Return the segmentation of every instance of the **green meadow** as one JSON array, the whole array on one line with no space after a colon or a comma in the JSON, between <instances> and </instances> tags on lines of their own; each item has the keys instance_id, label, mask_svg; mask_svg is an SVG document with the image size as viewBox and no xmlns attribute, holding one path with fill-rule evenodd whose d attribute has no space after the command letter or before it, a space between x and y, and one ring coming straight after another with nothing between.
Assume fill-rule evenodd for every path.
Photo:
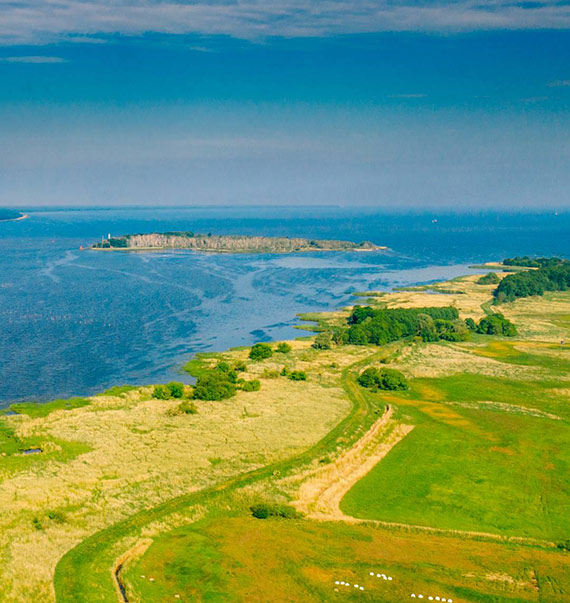
<instances>
[{"instance_id":1,"label":"green meadow","mask_svg":"<svg viewBox=\"0 0 570 603\"><path fill-rule=\"evenodd\" d=\"M469 530L558 541L565 540L570 532L570 425L567 418L554 418L553 409L561 412L558 390L570 386L570 382L544 381L520 381L473 374L461 374L440 378L413 379L411 390L397 396L384 394L383 399L398 406L403 416L417 426L389 455L349 491L340 506L346 514L356 517L457 530ZM568 418L567 399L563 413Z\"/></svg>"}]
</instances>

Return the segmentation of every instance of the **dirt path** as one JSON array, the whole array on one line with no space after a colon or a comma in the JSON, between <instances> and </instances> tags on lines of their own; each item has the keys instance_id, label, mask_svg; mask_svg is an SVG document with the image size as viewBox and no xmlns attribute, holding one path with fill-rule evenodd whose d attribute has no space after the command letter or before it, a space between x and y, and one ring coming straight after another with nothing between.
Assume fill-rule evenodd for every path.
<instances>
[{"instance_id":1,"label":"dirt path","mask_svg":"<svg viewBox=\"0 0 570 603\"><path fill-rule=\"evenodd\" d=\"M340 503L345 494L351 489L354 484L365 476L379 461L383 459L394 446L413 429L412 425L401 424L393 419L393 409L388 405L384 414L353 447L344 452L335 462L319 470L310 478L303 483L299 492L299 498L294 504L301 511L313 519L330 520L359 521L343 514L340 508Z\"/></svg>"}]
</instances>

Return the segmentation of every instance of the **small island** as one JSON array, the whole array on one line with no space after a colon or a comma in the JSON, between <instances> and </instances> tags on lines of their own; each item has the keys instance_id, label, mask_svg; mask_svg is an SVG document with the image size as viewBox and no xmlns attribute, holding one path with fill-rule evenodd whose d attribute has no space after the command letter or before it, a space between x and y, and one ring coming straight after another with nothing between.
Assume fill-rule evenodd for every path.
<instances>
[{"instance_id":1,"label":"small island","mask_svg":"<svg viewBox=\"0 0 570 603\"><path fill-rule=\"evenodd\" d=\"M388 249L367 241L356 243L347 241L281 237L234 235L197 234L189 231L124 235L117 237L111 237L111 235L92 245L91 249L102 250L139 250L187 249L205 252L228 253L286 253L320 251L371 251Z\"/></svg>"},{"instance_id":2,"label":"small island","mask_svg":"<svg viewBox=\"0 0 570 603\"><path fill-rule=\"evenodd\" d=\"M0 222L4 222L22 220L27 218L27 215L20 212L8 209L0 209Z\"/></svg>"}]
</instances>

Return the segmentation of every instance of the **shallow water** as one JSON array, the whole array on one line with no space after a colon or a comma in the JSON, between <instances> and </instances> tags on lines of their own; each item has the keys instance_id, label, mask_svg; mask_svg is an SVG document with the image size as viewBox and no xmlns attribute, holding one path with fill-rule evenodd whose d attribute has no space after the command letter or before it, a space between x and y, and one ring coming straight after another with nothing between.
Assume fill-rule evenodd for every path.
<instances>
[{"instance_id":1,"label":"shallow water","mask_svg":"<svg viewBox=\"0 0 570 603\"><path fill-rule=\"evenodd\" d=\"M395 215L366 210L330 208L187 208L152 210L119 209L27 211L29 220L0 223L0 405L22 400L41 400L94 393L115 384L161 382L185 376L179 374L181 364L196 351L217 350L264 340L298 336L296 313L332 309L350 303L352 291L376 290L449 278L468 272L469 264L520 254L570 255L570 213L516 216L507 214L452 215ZM182 251L137 253L79 251L102 236L168 230L298 236L372 241L391 248L389 252L349 253L332 252L289 255L214 255Z\"/></svg>"}]
</instances>

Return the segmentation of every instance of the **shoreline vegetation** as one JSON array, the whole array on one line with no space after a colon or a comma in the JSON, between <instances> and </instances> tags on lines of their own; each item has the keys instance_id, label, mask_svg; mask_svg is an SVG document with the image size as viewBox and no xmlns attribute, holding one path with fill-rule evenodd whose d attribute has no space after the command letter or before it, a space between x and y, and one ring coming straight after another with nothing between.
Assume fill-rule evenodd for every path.
<instances>
[{"instance_id":1,"label":"shoreline vegetation","mask_svg":"<svg viewBox=\"0 0 570 603\"><path fill-rule=\"evenodd\" d=\"M109 236L94 244L89 248L94 250L119 251L140 251L186 249L204 252L225 253L288 253L326 251L368 251L387 250L386 246L380 246L368 241L357 243L347 241L265 236L200 234L189 231L172 231L174 232L139 234L131 234L114 237Z\"/></svg>"},{"instance_id":2,"label":"shoreline vegetation","mask_svg":"<svg viewBox=\"0 0 570 603\"><path fill-rule=\"evenodd\" d=\"M0 579L2 600L85 601L222 600L227 592L236 600L341 601L334 584L340 579L364 586L367 599L393 603L411 598L409 593L438 593L457 603L484 601L556 602L570 594L567 566L570 522L565 512L570 498L570 452L565 444L570 436L570 347L560 342L570 334L570 291L557 290L501 303L500 314L492 304L496 281L475 273L449 282L367 296L366 306L355 305L335 311L300 315L314 333L288 342L273 342L196 355L183 368L197 379L195 385L119 386L93 397L54 401L51 405L19 404L0 417L0 506L0 549L5 551ZM512 273L497 264L493 266L499 284ZM369 578L380 568L395 579L391 582ZM445 289L440 296L431 295L433 287Z\"/></svg>"}]
</instances>

